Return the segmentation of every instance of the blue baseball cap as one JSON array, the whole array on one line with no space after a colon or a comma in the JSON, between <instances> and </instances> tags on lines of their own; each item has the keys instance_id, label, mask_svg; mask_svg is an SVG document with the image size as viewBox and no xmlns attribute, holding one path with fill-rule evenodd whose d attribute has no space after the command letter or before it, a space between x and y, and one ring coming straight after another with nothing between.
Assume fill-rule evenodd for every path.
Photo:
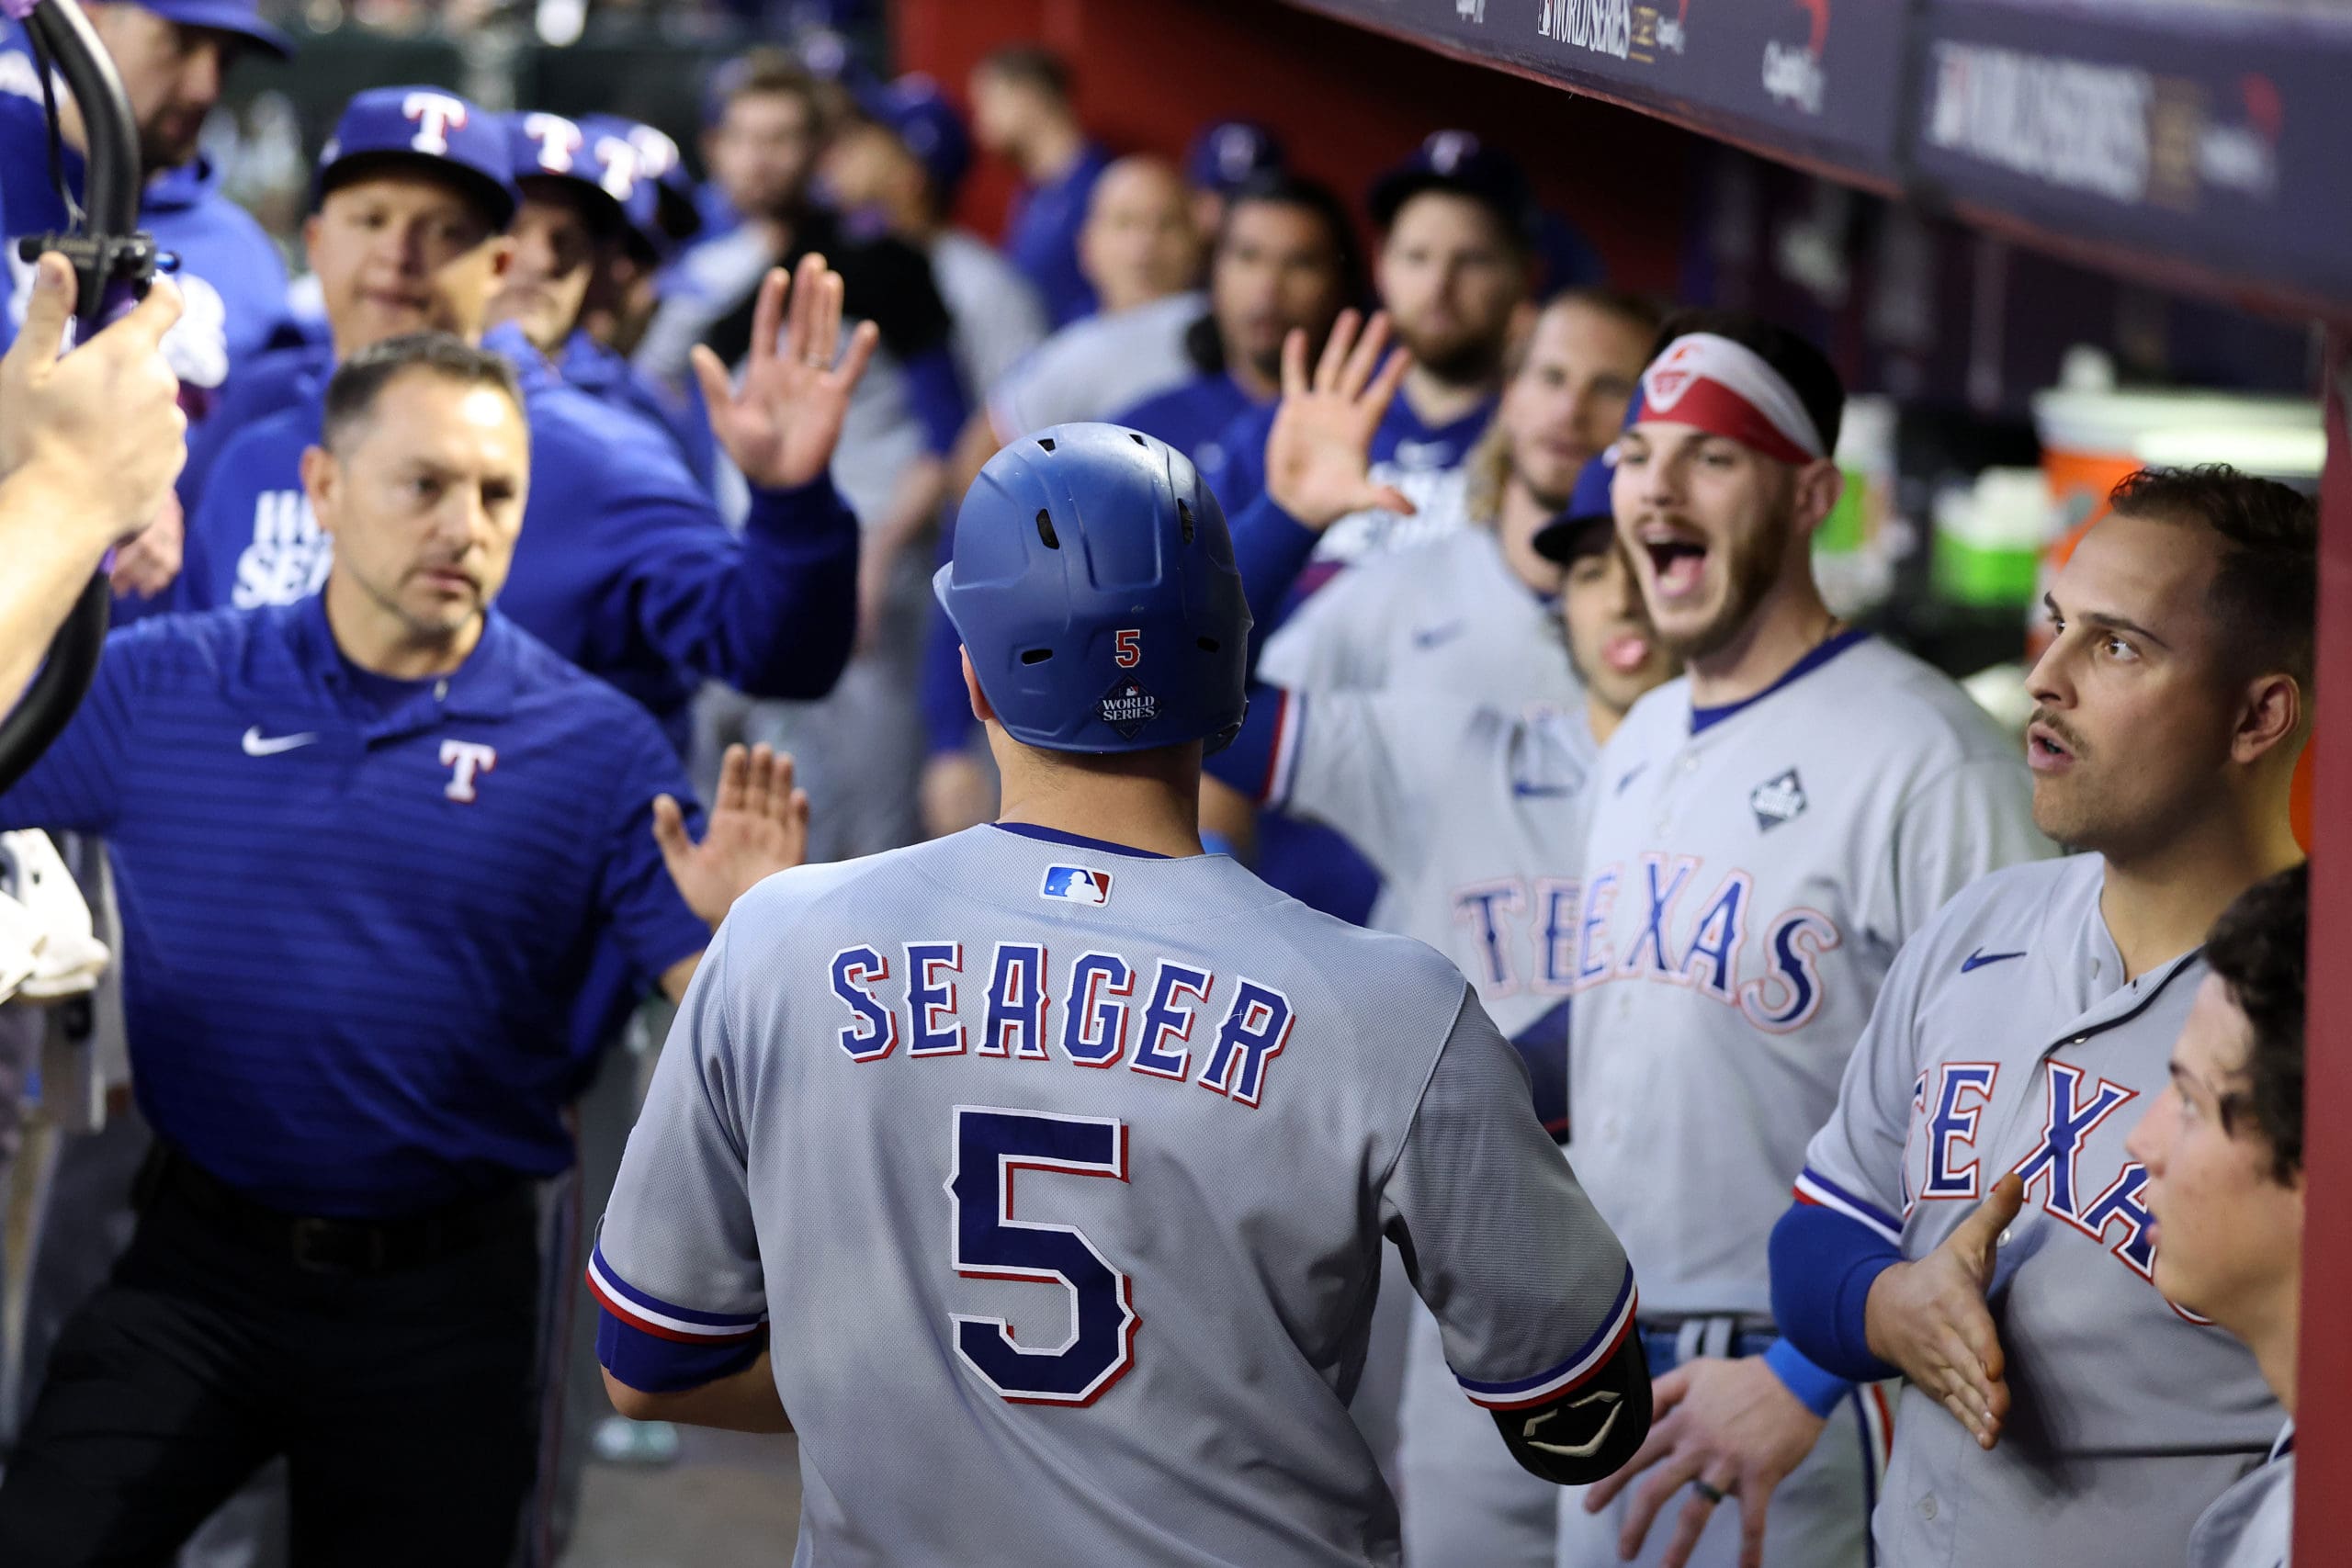
<instances>
[{"instance_id":1,"label":"blue baseball cap","mask_svg":"<svg viewBox=\"0 0 2352 1568\"><path fill-rule=\"evenodd\" d=\"M855 99L860 114L893 134L923 166L935 198L943 207L951 206L972 161L971 141L961 117L933 79L922 73L909 73L886 84L866 85L856 91Z\"/></svg>"},{"instance_id":2,"label":"blue baseball cap","mask_svg":"<svg viewBox=\"0 0 2352 1568\"><path fill-rule=\"evenodd\" d=\"M664 264L684 242L693 237L702 226L695 187L676 142L656 128L616 116L599 114L582 117L578 123L588 138L588 148L599 165L601 183L619 202L628 235L641 256L656 265Z\"/></svg>"},{"instance_id":3,"label":"blue baseball cap","mask_svg":"<svg viewBox=\"0 0 2352 1568\"><path fill-rule=\"evenodd\" d=\"M483 205L495 228L506 228L519 202L506 127L501 118L439 86L410 85L368 89L355 96L346 106L321 154L315 192L319 200L339 186L376 170L406 165L447 179Z\"/></svg>"},{"instance_id":4,"label":"blue baseball cap","mask_svg":"<svg viewBox=\"0 0 2352 1568\"><path fill-rule=\"evenodd\" d=\"M1471 197L1489 207L1522 243L1532 242L1540 218L1527 178L1518 163L1503 151L1486 145L1471 132L1450 130L1432 132L1407 160L1381 175L1371 189L1368 207L1376 225L1385 231L1408 200L1428 190L1443 190Z\"/></svg>"},{"instance_id":5,"label":"blue baseball cap","mask_svg":"<svg viewBox=\"0 0 2352 1568\"><path fill-rule=\"evenodd\" d=\"M296 51L289 36L259 18L256 0L135 0L142 9L176 24L232 34L282 59L290 59Z\"/></svg>"},{"instance_id":6,"label":"blue baseball cap","mask_svg":"<svg viewBox=\"0 0 2352 1568\"><path fill-rule=\"evenodd\" d=\"M1250 121L1235 119L1214 122L1202 130L1192 141L1185 160L1186 178L1193 187L1227 196L1256 175L1283 169L1286 158L1279 142L1266 128Z\"/></svg>"},{"instance_id":7,"label":"blue baseball cap","mask_svg":"<svg viewBox=\"0 0 2352 1568\"><path fill-rule=\"evenodd\" d=\"M590 132L581 122L549 113L525 111L503 115L516 186L527 191L527 182L543 181L558 184L583 200L591 224L606 234L618 233L627 224L621 192L635 184L635 152L623 144L616 158L601 155Z\"/></svg>"},{"instance_id":8,"label":"blue baseball cap","mask_svg":"<svg viewBox=\"0 0 2352 1568\"><path fill-rule=\"evenodd\" d=\"M1607 548L1613 535L1613 511L1611 493L1615 466L1613 446L1591 460L1581 470L1566 506L1539 528L1531 540L1532 548L1545 558L1563 565Z\"/></svg>"}]
</instances>

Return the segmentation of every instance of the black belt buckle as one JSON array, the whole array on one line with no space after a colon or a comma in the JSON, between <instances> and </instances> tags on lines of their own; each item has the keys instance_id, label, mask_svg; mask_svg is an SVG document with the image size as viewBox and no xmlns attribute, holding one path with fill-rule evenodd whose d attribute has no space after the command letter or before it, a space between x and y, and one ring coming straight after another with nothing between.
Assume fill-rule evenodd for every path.
<instances>
[{"instance_id":1,"label":"black belt buckle","mask_svg":"<svg viewBox=\"0 0 2352 1568\"><path fill-rule=\"evenodd\" d=\"M301 1271L324 1274L380 1271L385 1265L389 1241L383 1230L314 1217L296 1218L289 1229L290 1254L294 1266Z\"/></svg>"}]
</instances>

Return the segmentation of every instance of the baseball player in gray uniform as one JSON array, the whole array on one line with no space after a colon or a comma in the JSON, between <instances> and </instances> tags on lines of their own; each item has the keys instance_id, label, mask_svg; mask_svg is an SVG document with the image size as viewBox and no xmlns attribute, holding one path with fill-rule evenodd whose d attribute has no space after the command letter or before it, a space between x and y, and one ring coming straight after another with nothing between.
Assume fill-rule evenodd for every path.
<instances>
[{"instance_id":1,"label":"baseball player in gray uniform","mask_svg":"<svg viewBox=\"0 0 2352 1568\"><path fill-rule=\"evenodd\" d=\"M2055 578L2047 600L2056 637L2028 678L2037 708L2027 736L2036 822L2076 855L1995 873L1954 899L1900 953L1826 1124L1814 1140L1774 1247L1775 1304L1782 1328L1818 1364L1848 1377L1908 1377L1873 1533L1883 1560L2001 1568L2030 1561L2124 1566L2175 1561L2198 1513L2269 1448L2283 1419L2253 1355L2156 1273L2147 1168L2125 1147L2136 1116L2118 1113L2165 1091L2168 1056L2208 974L2201 943L2221 909L2258 879L2302 859L2290 826L2290 779L2310 723L2317 527L2312 503L2282 486L2215 468L2135 474Z\"/></svg>"},{"instance_id":2,"label":"baseball player in gray uniform","mask_svg":"<svg viewBox=\"0 0 2352 1568\"><path fill-rule=\"evenodd\" d=\"M2290 1413L2296 1407L2304 1201L2304 1091L2309 869L2301 864L2256 883L2226 910L2206 941L2207 975L2172 1053L2169 1082L2127 1142L2127 1152L2145 1167L2158 1287L2172 1300L2196 1304L2247 1344L2272 1392ZM2236 1483L2200 1517L2190 1536L2188 1568L2286 1568L2295 1495L2292 1422L2275 1440L2266 1463Z\"/></svg>"},{"instance_id":3,"label":"baseball player in gray uniform","mask_svg":"<svg viewBox=\"0 0 2352 1568\"><path fill-rule=\"evenodd\" d=\"M1464 466L1427 476L1408 524L1383 536L1388 547L1326 583L1267 643L1258 674L1292 694L1383 693L1414 784L1458 782L1422 777L1421 761L1464 763L1480 795L1510 787L1481 739L1465 758L1427 745L1485 708L1495 710L1491 738L1512 746L1517 717L1553 708L1573 777L1598 745L1579 716L1584 695L1559 634L1560 565L1537 554L1530 541L1568 499L1579 468L1616 434L1659 318L1633 297L1592 293L1561 296L1542 311L1512 369L1497 415ZM1392 1251L1366 1370L1351 1407L1388 1472L1409 1494L1406 1525L1408 1559L1435 1562L1431 1541L1458 1541L1479 1562L1550 1561L1554 1495L1524 1476L1477 1422L1457 1441L1461 1415L1427 1314L1413 1307L1399 1259ZM1374 382L1351 405L1337 384L1299 384L1268 444L1273 493L1321 526L1375 486L1371 435L1394 409ZM1424 886L1456 861L1443 846L1418 843L1408 856L1363 852L1379 890L1366 924L1419 936L1473 965L1476 957L1455 948L1450 881ZM1309 565L1318 536L1302 532L1287 548L1265 550L1244 566L1253 603L1272 618ZM1204 825L1238 835L1255 820L1246 804L1265 795L1271 775L1250 746L1251 763L1213 770L1213 784L1233 781L1238 793L1204 789ZM1472 1477L1428 1475L1425 1461L1450 1467L1459 1459L1482 1465L1532 1521L1515 1551L1491 1536L1503 1515L1479 1496ZM1417 1475L1407 1476L1401 1426L1408 1359L1422 1367ZM1453 811L1442 794L1409 809L1407 831L1443 817L1442 833L1481 834L1485 819ZM1324 356L1317 378L1373 340L1376 327L1357 337L1352 315L1335 323L1340 355ZM1565 1063L1565 1013L1547 1004L1552 1064ZM1309 789L1295 815L1350 830ZM1538 857L1550 876L1563 872L1558 839ZM1329 449L1329 464L1295 462L1302 444ZM1376 795L1392 773L1363 774ZM1540 725L1525 743L1545 744Z\"/></svg>"},{"instance_id":4,"label":"baseball player in gray uniform","mask_svg":"<svg viewBox=\"0 0 2352 1568\"><path fill-rule=\"evenodd\" d=\"M1613 513L1660 637L1690 671L1639 702L1600 757L1577 917L1554 951L1548 983L1572 996L1570 1086L1576 1164L1643 1272L1659 1416L1633 1493L1630 1472L1563 1506L1561 1563L1582 1568L1641 1551L1644 1562L1835 1566L1866 1562L1870 1488L1884 1423L1878 1401L1826 1375L1774 1335L1766 1244L1810 1128L1826 1118L1895 952L1949 897L1988 870L2048 852L2031 820L2023 759L1953 683L1917 660L1837 622L1815 590L1808 541L1840 490L1833 451L1843 401L1838 375L1811 344L1738 312L1690 312L1671 321L1619 441ZM1649 1527L1679 1496L1673 1531Z\"/></svg>"},{"instance_id":5,"label":"baseball player in gray uniform","mask_svg":"<svg viewBox=\"0 0 2352 1568\"><path fill-rule=\"evenodd\" d=\"M1002 820L923 845L765 882L715 942L656 1074L593 1260L609 1386L624 1413L801 1434L804 1498L797 1563L1390 1564L1397 1558L1395 1505L1343 1404L1360 1364L1384 1233L1409 1249L1464 1392L1489 1406L1521 1461L1558 1483L1590 1479L1624 1461L1647 1427L1647 1382L1629 1266L1531 1110L1526 1074L1459 974L1418 943L1344 928L1198 849L1198 760L1241 724L1249 615L1220 512L1183 457L1136 432L1086 424L1044 430L992 458L965 506L938 592L964 643L966 682L1005 778Z\"/></svg>"},{"instance_id":6,"label":"baseball player in gray uniform","mask_svg":"<svg viewBox=\"0 0 2352 1568\"><path fill-rule=\"evenodd\" d=\"M1598 289L1557 295L1540 313L1508 381L1494 423L1445 487L1424 502L1418 519L1432 531L1427 541L1363 562L1313 596L1266 642L1258 674L1271 683L1297 691L1419 689L1443 694L1461 710L1488 704L1514 713L1538 704L1571 710L1581 699L1574 674L1562 659L1531 657L1531 648L1555 646L1560 567L1533 547L1534 536L1566 506L1582 470L1616 434L1660 322L1657 310L1634 297Z\"/></svg>"},{"instance_id":7,"label":"baseball player in gray uniform","mask_svg":"<svg viewBox=\"0 0 2352 1568\"><path fill-rule=\"evenodd\" d=\"M1634 700L1674 673L1674 663L1657 645L1609 516L1607 468L1597 461L1572 504L1531 540L1542 558L1563 569L1563 589L1552 626L1531 633L1520 654L1523 663L1557 659L1564 623L1569 660L1584 678L1574 707L1527 712L1489 706L1463 710L1433 691L1271 691L1256 703L1236 745L1211 761L1212 772L1266 804L1330 824L1357 845L1388 883L1390 928L1451 955L1529 1066L1539 1115L1556 1138L1566 1138L1566 1001L1542 982L1545 953L1577 910L1577 878L1594 759ZM1516 1464L1492 1426L1461 1399L1434 1316L1418 1308L1408 1317L1396 1472L1403 1497L1405 1559L1414 1568L1552 1568L1557 1530L1557 1492Z\"/></svg>"}]
</instances>

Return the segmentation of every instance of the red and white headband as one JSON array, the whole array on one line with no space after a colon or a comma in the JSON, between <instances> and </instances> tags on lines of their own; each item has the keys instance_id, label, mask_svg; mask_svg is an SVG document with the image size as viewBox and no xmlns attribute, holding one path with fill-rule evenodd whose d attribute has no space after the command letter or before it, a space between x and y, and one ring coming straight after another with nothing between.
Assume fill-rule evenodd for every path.
<instances>
[{"instance_id":1,"label":"red and white headband","mask_svg":"<svg viewBox=\"0 0 2352 1568\"><path fill-rule=\"evenodd\" d=\"M1713 333L1695 333L1678 337L1645 368L1628 425L1648 418L1684 423L1736 441L1776 460L1800 465L1828 456L1817 426L1790 382L1759 355L1734 340Z\"/></svg>"}]
</instances>

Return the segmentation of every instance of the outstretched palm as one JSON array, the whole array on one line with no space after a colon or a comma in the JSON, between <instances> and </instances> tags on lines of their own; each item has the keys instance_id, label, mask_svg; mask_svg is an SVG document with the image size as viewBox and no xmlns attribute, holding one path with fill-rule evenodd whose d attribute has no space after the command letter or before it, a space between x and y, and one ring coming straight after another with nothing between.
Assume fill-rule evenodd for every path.
<instances>
[{"instance_id":1,"label":"outstretched palm","mask_svg":"<svg viewBox=\"0 0 2352 1568\"><path fill-rule=\"evenodd\" d=\"M725 365L706 346L696 345L691 356L706 399L714 433L750 484L765 489L787 489L808 483L827 470L839 439L850 398L875 351L879 333L872 321L859 323L844 354L841 350L843 282L820 254L802 259L796 277L774 268L763 281L754 311L751 349L740 386L730 386Z\"/></svg>"},{"instance_id":2,"label":"outstretched palm","mask_svg":"<svg viewBox=\"0 0 2352 1568\"><path fill-rule=\"evenodd\" d=\"M670 874L688 907L716 928L736 898L768 875L801 865L806 858L809 807L807 793L795 787L794 759L763 745L748 750L737 743L724 753L718 788L700 842L690 839L679 803L665 794L654 801L653 833Z\"/></svg>"},{"instance_id":3,"label":"outstretched palm","mask_svg":"<svg viewBox=\"0 0 2352 1568\"><path fill-rule=\"evenodd\" d=\"M1377 507L1409 515L1415 506L1396 488L1374 483L1369 474L1372 442L1410 363L1401 349L1380 362L1388 334L1387 317L1376 312L1357 338L1358 315L1344 310L1334 324L1311 380L1306 370L1306 334L1295 329L1284 340L1282 367L1283 395L1267 443L1266 490L1272 499L1300 522L1317 531L1352 513Z\"/></svg>"}]
</instances>

